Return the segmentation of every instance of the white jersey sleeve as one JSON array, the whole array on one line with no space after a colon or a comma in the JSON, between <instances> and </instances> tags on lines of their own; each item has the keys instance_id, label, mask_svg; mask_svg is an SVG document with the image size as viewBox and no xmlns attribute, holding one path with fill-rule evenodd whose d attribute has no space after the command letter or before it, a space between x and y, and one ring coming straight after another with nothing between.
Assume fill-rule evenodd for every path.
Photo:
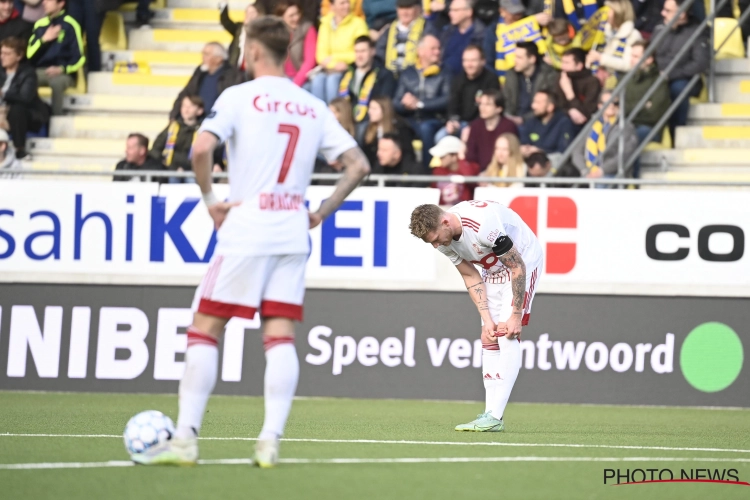
<instances>
[{"instance_id":1,"label":"white jersey sleeve","mask_svg":"<svg viewBox=\"0 0 750 500\"><path fill-rule=\"evenodd\" d=\"M331 111L326 108L324 112L323 125L323 133L320 151L329 162L334 162L343 152L358 146L353 137L341 126Z\"/></svg>"},{"instance_id":2,"label":"white jersey sleeve","mask_svg":"<svg viewBox=\"0 0 750 500\"><path fill-rule=\"evenodd\" d=\"M497 213L493 208L496 207L487 207L489 208L483 211L483 216L477 236L479 246L492 249L497 239L503 236L507 236L504 229L504 226Z\"/></svg>"},{"instance_id":3,"label":"white jersey sleeve","mask_svg":"<svg viewBox=\"0 0 750 500\"><path fill-rule=\"evenodd\" d=\"M235 125L238 119L236 115L242 107L237 105L237 101L231 87L223 92L216 101L213 107L204 120L200 128L200 132L206 131L214 134L222 144L234 135Z\"/></svg>"},{"instance_id":4,"label":"white jersey sleeve","mask_svg":"<svg viewBox=\"0 0 750 500\"><path fill-rule=\"evenodd\" d=\"M451 262L456 266L460 264L464 259L460 256L452 249L450 247L438 246L438 251L450 259Z\"/></svg>"}]
</instances>

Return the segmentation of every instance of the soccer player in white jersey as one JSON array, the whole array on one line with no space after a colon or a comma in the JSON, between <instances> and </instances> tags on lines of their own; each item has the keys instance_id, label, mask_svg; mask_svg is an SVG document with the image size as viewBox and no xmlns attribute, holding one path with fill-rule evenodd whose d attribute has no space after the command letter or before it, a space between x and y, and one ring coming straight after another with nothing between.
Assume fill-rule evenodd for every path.
<instances>
[{"instance_id":1,"label":"soccer player in white jersey","mask_svg":"<svg viewBox=\"0 0 750 500\"><path fill-rule=\"evenodd\" d=\"M533 232L516 213L506 206L490 201L474 200L460 203L446 211L435 205L421 205L412 212L410 227L412 234L430 244L449 258L461 275L472 300L477 306L482 322L482 372L486 395L485 411L474 421L456 426L456 431L499 432L504 430L503 414L521 366L520 336L522 327L528 324L533 298L543 262L542 248Z\"/></svg>"},{"instance_id":2,"label":"soccer player in white jersey","mask_svg":"<svg viewBox=\"0 0 750 500\"><path fill-rule=\"evenodd\" d=\"M185 372L179 386L179 415L175 437L136 460L146 464L194 464L198 457L197 437L209 397L216 383L218 364L218 341L231 317L252 318L258 311L263 322L263 337L266 354L264 424L256 445L254 463L264 468L277 464L279 443L289 414L299 375L299 363L294 344L294 321L302 321L305 266L310 249L308 231L334 212L369 172L369 163L353 139L340 125L324 103L298 87L285 76L283 64L287 56L290 35L281 18L263 17L246 27L245 63L252 80L224 91L203 123L193 149L193 168L206 205L218 231L216 251L211 264L195 295L193 324L189 327ZM308 212L303 200L318 152L343 164L345 170L333 193L316 212ZM213 151L222 141L228 144L230 194L228 203L218 200L212 192L210 172Z\"/></svg>"}]
</instances>

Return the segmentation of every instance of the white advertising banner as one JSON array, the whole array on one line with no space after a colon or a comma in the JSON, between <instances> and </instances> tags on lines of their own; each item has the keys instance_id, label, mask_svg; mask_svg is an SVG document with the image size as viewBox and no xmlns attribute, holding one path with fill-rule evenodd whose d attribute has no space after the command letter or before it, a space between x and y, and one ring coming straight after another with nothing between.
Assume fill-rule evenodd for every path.
<instances>
[{"instance_id":1,"label":"white advertising banner","mask_svg":"<svg viewBox=\"0 0 750 500\"><path fill-rule=\"evenodd\" d=\"M200 199L200 192L196 184L163 185L140 183L91 183L28 181L0 181L0 281L14 281L197 284L204 273L216 244L212 222ZM307 267L308 283L344 280L361 288L362 283L400 281L415 283L434 282L436 278L436 255L408 233L409 214L418 204L438 202L438 190L421 188L385 189L365 187L356 190L335 214L310 233L312 250ZM313 211L333 192L333 186L314 186L308 190L306 202ZM228 196L228 186L220 184L214 187L218 197Z\"/></svg>"}]
</instances>

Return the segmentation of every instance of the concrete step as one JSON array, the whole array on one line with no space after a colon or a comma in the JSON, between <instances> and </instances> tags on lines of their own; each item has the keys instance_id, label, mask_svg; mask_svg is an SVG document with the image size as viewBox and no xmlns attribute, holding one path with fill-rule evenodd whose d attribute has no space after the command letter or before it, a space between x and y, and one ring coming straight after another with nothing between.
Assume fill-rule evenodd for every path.
<instances>
[{"instance_id":1,"label":"concrete step","mask_svg":"<svg viewBox=\"0 0 750 500\"><path fill-rule=\"evenodd\" d=\"M750 59L746 58L738 58L736 59L725 59L716 61L716 76L746 76L750 77Z\"/></svg>"},{"instance_id":2,"label":"concrete step","mask_svg":"<svg viewBox=\"0 0 750 500\"><path fill-rule=\"evenodd\" d=\"M121 140L103 139L56 138L33 138L28 140L27 145L29 151L33 156L35 160L40 160L40 158L50 157L55 158L64 156L71 157L91 157L106 158L115 160L124 156L125 142Z\"/></svg>"},{"instance_id":3,"label":"concrete step","mask_svg":"<svg viewBox=\"0 0 750 500\"><path fill-rule=\"evenodd\" d=\"M152 74L192 74L196 67L203 63L200 52L153 51L113 51L111 52L104 52L102 56L103 66L106 66L110 59L115 63L120 62L134 63L137 62L148 64Z\"/></svg>"},{"instance_id":4,"label":"concrete step","mask_svg":"<svg viewBox=\"0 0 750 500\"><path fill-rule=\"evenodd\" d=\"M730 126L745 125L750 126L750 103L703 103L692 105L690 109L689 124L697 126L705 125L720 126Z\"/></svg>"},{"instance_id":5,"label":"concrete step","mask_svg":"<svg viewBox=\"0 0 750 500\"><path fill-rule=\"evenodd\" d=\"M149 24L155 28L188 29L201 29L207 27L211 27L220 26L220 11L215 4L212 8L171 8L154 10L154 16ZM242 22L244 18L244 9L230 10L229 14L231 19L236 22ZM122 12L124 22L136 22L136 17L135 12Z\"/></svg>"},{"instance_id":6,"label":"concrete step","mask_svg":"<svg viewBox=\"0 0 750 500\"><path fill-rule=\"evenodd\" d=\"M101 139L118 140L124 142L130 133L141 133L153 140L163 129L167 127L168 121L165 116L143 115L125 115L91 116L60 116L52 117L50 124L50 138L86 139Z\"/></svg>"},{"instance_id":7,"label":"concrete step","mask_svg":"<svg viewBox=\"0 0 750 500\"><path fill-rule=\"evenodd\" d=\"M689 171L698 171L702 169L706 169L711 172L750 172L750 164L748 160L750 156L750 148L729 149L713 148L688 148L684 149L665 150L645 152L641 155L641 164L647 166L656 166L671 171L677 167L684 167Z\"/></svg>"},{"instance_id":8,"label":"concrete step","mask_svg":"<svg viewBox=\"0 0 750 500\"><path fill-rule=\"evenodd\" d=\"M119 95L91 94L75 96L66 96L64 105L66 110L77 115L105 116L110 117L113 113L124 114L151 115L166 119L172 107L177 94L171 97Z\"/></svg>"},{"instance_id":9,"label":"concrete step","mask_svg":"<svg viewBox=\"0 0 750 500\"><path fill-rule=\"evenodd\" d=\"M232 37L218 24L215 29L188 30L166 29L139 29L130 31L128 38L128 49L133 50L182 51L200 53L207 42L217 42L227 46L231 43Z\"/></svg>"},{"instance_id":10,"label":"concrete step","mask_svg":"<svg viewBox=\"0 0 750 500\"><path fill-rule=\"evenodd\" d=\"M684 181L707 182L713 181L726 182L750 182L750 172L705 172L659 171L653 171L643 170L641 177L644 179L656 179L670 181ZM698 189L713 190L718 188L714 186L678 186L656 185L647 186L645 185L640 189L681 189L694 190ZM722 190L726 189L737 190L750 191L750 187L721 187Z\"/></svg>"},{"instance_id":11,"label":"concrete step","mask_svg":"<svg viewBox=\"0 0 750 500\"><path fill-rule=\"evenodd\" d=\"M148 96L169 98L174 99L185 86L190 78L190 74L178 75L159 75L147 74L125 73L94 72L89 74L89 92L96 94L106 94L124 96Z\"/></svg>"},{"instance_id":12,"label":"concrete step","mask_svg":"<svg viewBox=\"0 0 750 500\"><path fill-rule=\"evenodd\" d=\"M750 125L720 126L722 125L707 125L705 126L693 126L681 127L677 128L675 146L677 149L682 148L724 148L723 153L728 153L734 148L750 148Z\"/></svg>"},{"instance_id":13,"label":"concrete step","mask_svg":"<svg viewBox=\"0 0 750 500\"><path fill-rule=\"evenodd\" d=\"M215 0L167 0L167 8L204 9L217 9L218 4L219 2ZM244 10L250 2L246 0L225 0L231 10L245 11ZM242 20L245 16L238 18Z\"/></svg>"},{"instance_id":14,"label":"concrete step","mask_svg":"<svg viewBox=\"0 0 750 500\"><path fill-rule=\"evenodd\" d=\"M720 103L750 103L750 78L746 79L735 77L717 77L716 82L716 96Z\"/></svg>"},{"instance_id":15,"label":"concrete step","mask_svg":"<svg viewBox=\"0 0 750 500\"><path fill-rule=\"evenodd\" d=\"M76 175L32 174L24 175L23 178L29 180L53 180L101 182L111 181L112 177L111 172L113 172L119 159L113 162L111 157L95 157L57 158L49 156L41 155L35 157L31 160L22 162L23 168L28 170L45 171L82 171L101 172L105 175Z\"/></svg>"}]
</instances>

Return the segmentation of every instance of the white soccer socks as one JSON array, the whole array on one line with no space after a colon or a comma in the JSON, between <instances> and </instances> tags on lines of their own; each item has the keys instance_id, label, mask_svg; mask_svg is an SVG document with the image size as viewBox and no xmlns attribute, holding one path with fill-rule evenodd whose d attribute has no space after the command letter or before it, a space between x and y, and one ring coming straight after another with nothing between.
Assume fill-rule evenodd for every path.
<instances>
[{"instance_id":1,"label":"white soccer socks","mask_svg":"<svg viewBox=\"0 0 750 500\"><path fill-rule=\"evenodd\" d=\"M293 337L276 338L272 337L264 337L264 345L266 352L266 365L264 385L265 407L265 418L263 427L258 440L279 439L283 434L286 422L291 409L292 402L296 389L299 376L299 363Z\"/></svg>"},{"instance_id":2,"label":"white soccer socks","mask_svg":"<svg viewBox=\"0 0 750 500\"><path fill-rule=\"evenodd\" d=\"M484 385L486 392L486 405L485 412L491 411L493 416L498 419L502 419L506 407L521 366L521 353L520 344L517 339L509 340L504 337L498 337L498 344L484 344L482 352L482 369Z\"/></svg>"},{"instance_id":3,"label":"white soccer socks","mask_svg":"<svg viewBox=\"0 0 750 500\"><path fill-rule=\"evenodd\" d=\"M218 342L216 338L203 333L191 326L188 330L188 346L185 358L185 372L179 386L179 415L177 424L176 437L183 439L194 438L200 429L208 400L216 384L218 368Z\"/></svg>"}]
</instances>

